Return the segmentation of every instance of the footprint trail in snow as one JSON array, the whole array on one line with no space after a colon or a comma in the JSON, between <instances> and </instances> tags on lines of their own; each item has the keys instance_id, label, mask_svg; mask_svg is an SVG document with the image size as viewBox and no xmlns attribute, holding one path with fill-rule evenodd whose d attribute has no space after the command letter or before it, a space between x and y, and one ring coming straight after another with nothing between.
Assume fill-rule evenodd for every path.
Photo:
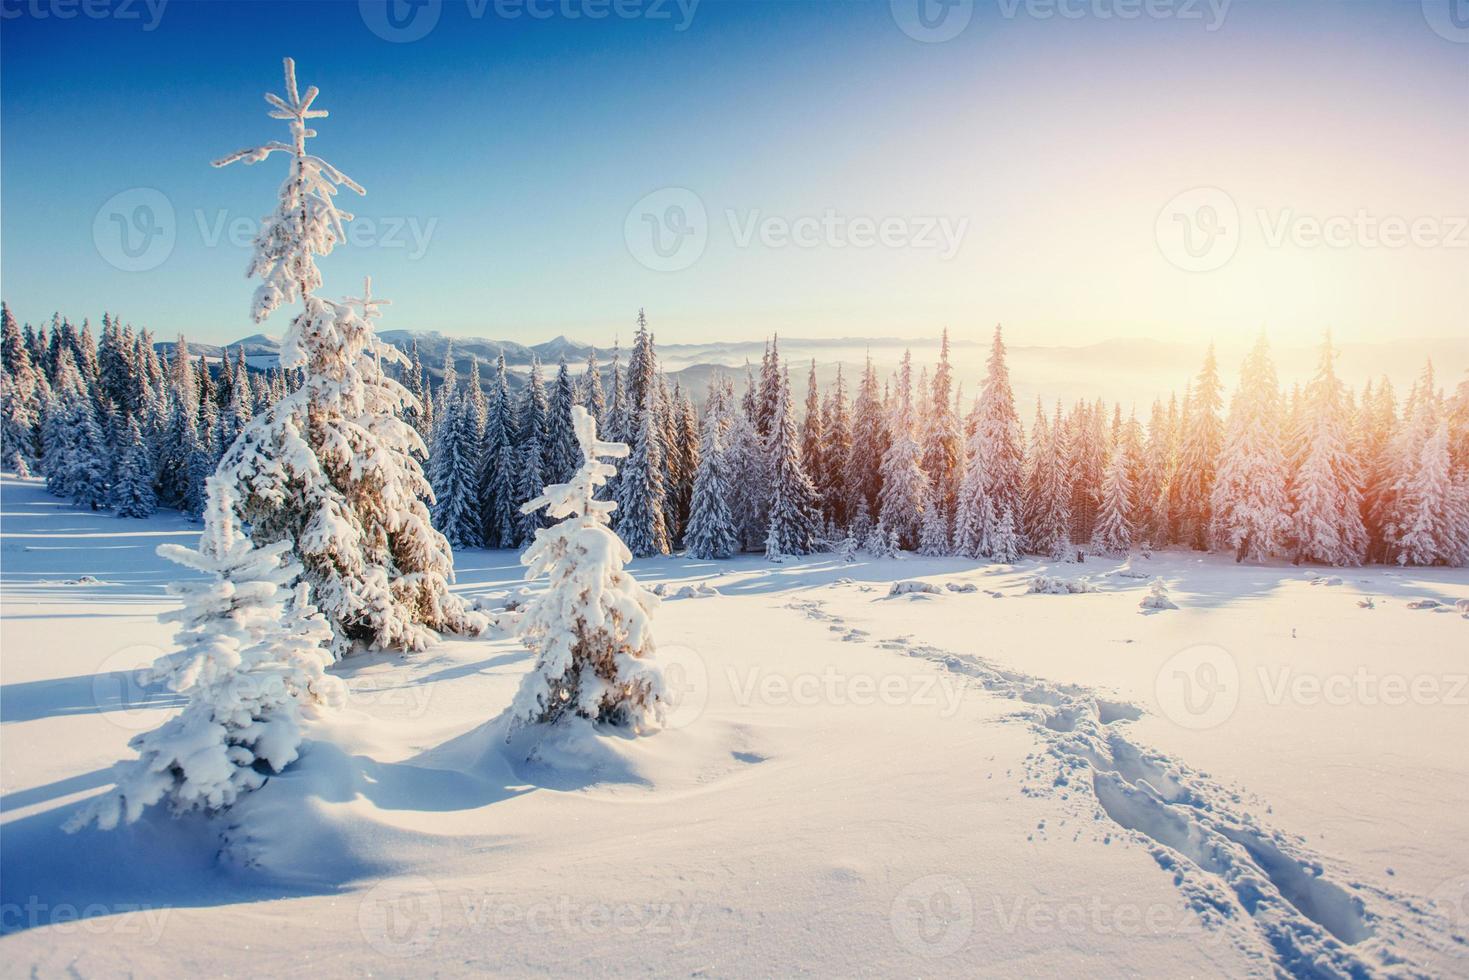
<instances>
[{"instance_id":1,"label":"footprint trail in snow","mask_svg":"<svg viewBox=\"0 0 1469 980\"><path fill-rule=\"evenodd\" d=\"M1176 759L1129 741L1117 725L1142 717L1140 707L1104 697L1084 686L1043 680L972 655L955 653L902 636L874 641L878 647L929 660L946 670L975 679L987 692L1025 705L1015 718L1030 722L1042 746L1028 758L1024 793L1051 797L1088 810L1094 820L1118 827L1147 848L1211 935L1222 935L1269 973L1294 977L1433 977L1401 951L1404 947L1437 953L1459 964L1469 963L1469 942L1425 899L1384 890L1353 878L1349 870L1312 853L1300 839L1265 826L1248 809L1248 800ZM868 641L866 633L848 629L842 618L827 611L821 599L789 602L788 607L845 633L842 639Z\"/></svg>"}]
</instances>

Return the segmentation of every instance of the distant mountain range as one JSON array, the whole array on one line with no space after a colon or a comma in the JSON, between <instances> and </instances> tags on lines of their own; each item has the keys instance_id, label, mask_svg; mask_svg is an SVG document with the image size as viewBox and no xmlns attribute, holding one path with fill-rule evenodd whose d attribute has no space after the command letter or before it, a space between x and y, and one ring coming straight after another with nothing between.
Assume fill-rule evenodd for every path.
<instances>
[{"instance_id":1,"label":"distant mountain range","mask_svg":"<svg viewBox=\"0 0 1469 980\"><path fill-rule=\"evenodd\" d=\"M1008 361L1015 393L1027 418L1037 397L1047 401L1103 398L1146 411L1153 398L1179 394L1200 369L1205 344L1142 339L1114 339L1081 346L1009 346ZM534 345L486 338L450 337L431 331L387 330L381 337L405 352L417 344L420 359L432 379L440 379L451 342L457 372L462 379L476 360L487 383L497 357L503 353L518 388L535 358L545 365L548 380L562 356L579 375L593 346L564 336ZM912 349L916 373L938 360L939 338L781 338L778 343L799 398L803 397L807 374L814 360L819 385L830 385L840 364L852 388L869 355L884 379L896 368L905 349ZM1386 374L1403 396L1428 357L1433 359L1439 385L1451 389L1465 379L1469 361L1469 337L1341 344L1336 372L1352 387ZM733 373L738 386L747 363L758 366L765 348L765 341L715 341L707 343L658 344L659 362L668 375L698 398L716 373ZM983 379L990 341L987 333L982 337L955 337L951 343L955 377L971 398ZM1272 350L1283 387L1304 383L1315 373L1320 351L1313 345L1278 345ZM252 369L265 370L278 364L280 339L257 333L228 345L230 353L242 348ZM1253 337L1230 337L1219 343L1220 374L1229 386ZM190 343L190 349L213 360L221 356L224 347ZM611 362L611 346L596 346L597 361L605 373ZM172 341L157 344L162 352L172 352Z\"/></svg>"}]
</instances>

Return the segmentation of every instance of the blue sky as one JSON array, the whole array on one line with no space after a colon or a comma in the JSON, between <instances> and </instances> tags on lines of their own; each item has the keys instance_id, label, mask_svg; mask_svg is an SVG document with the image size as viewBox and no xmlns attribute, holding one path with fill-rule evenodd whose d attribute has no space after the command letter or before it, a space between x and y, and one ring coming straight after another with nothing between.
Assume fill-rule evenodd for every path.
<instances>
[{"instance_id":1,"label":"blue sky","mask_svg":"<svg viewBox=\"0 0 1469 980\"><path fill-rule=\"evenodd\" d=\"M93 17L59 0L2 0L0 30L2 294L23 320L117 312L136 324L216 343L285 324L249 322L244 235L271 206L283 163L212 170L211 158L285 133L260 96L280 89L280 57L290 55L329 111L314 148L364 185L358 241L321 262L329 294L354 293L364 273L394 302L383 325L538 341L562 332L604 343L646 305L663 340L740 339L768 334L932 336L942 325L978 334L1001 319L1031 342L1075 343L1122 335L1196 338L1267 325L1304 338L1332 325L1344 339L1462 333L1469 294L1469 247L1457 247L1453 219L1469 213L1469 38L1434 28L1420 3L1158 2L1161 16L1122 19L1127 0L1070 0L1063 17L1041 0L956 0L964 26L951 40L915 39L905 0L702 0L621 0L623 15L590 20L598 0L544 0L536 18L514 0L394 8L408 30L439 18L421 39L395 43L372 31L384 8L349 0L286 3L171 0L89 0ZM1194 188L1221 188L1240 213L1240 248L1221 267L1192 272L1171 261L1159 210ZM643 199L655 224L692 193L704 211L697 257L664 271L637 236ZM1297 224L1358 216L1434 223L1427 244L1377 248L1358 231L1342 246L1311 245ZM119 236L156 235L168 223L173 247L144 252L131 272ZM861 223L891 224L892 241L860 243ZM157 203L167 202L134 228L138 202Z\"/></svg>"}]
</instances>

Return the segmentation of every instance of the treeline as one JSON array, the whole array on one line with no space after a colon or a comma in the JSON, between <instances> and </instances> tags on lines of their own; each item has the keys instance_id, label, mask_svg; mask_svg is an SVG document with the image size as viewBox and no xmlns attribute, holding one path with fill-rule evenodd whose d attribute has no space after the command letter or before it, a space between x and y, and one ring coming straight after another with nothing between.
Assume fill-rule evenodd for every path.
<instances>
[{"instance_id":1,"label":"treeline","mask_svg":"<svg viewBox=\"0 0 1469 980\"><path fill-rule=\"evenodd\" d=\"M820 387L811 363L799 404L777 340L742 381L716 376L700 403L660 371L652 334L642 313L626 365L616 351L607 370L593 352L577 374L563 360L548 380L538 363L515 391L502 356L485 385L477 360L461 379L448 352L441 385L433 386L414 349L399 378L419 402L405 414L427 443L434 523L455 547L524 548L543 520L519 511L547 485L570 479L578 458L570 408L584 405L607 439L629 443L632 452L609 487L616 529L636 555L684 551L704 559L760 550L772 558L829 550L887 556L902 550L1004 562L1025 554L1059 558L1179 545L1257 560L1275 557L1337 565L1371 562L1462 565L1469 561L1469 381L1446 396L1428 365L1401 403L1386 377L1355 392L1336 376L1329 337L1311 383L1282 392L1263 335L1247 358L1227 410L1212 348L1181 398L1155 401L1145 420L1100 401L1037 407L1027 430L1017 412L998 327L980 394L966 407L954 383L947 340L931 373L905 357L894 375L882 379L869 361L860 377ZM165 359L150 338L104 315L100 341L60 317L42 329L21 328L3 308L3 466L10 471L45 474L50 492L127 516L145 516L160 504L199 514L205 479L250 418L298 386L290 371L247 371L242 352L210 367L181 341Z\"/></svg>"},{"instance_id":2,"label":"treeline","mask_svg":"<svg viewBox=\"0 0 1469 980\"><path fill-rule=\"evenodd\" d=\"M563 361L548 389L536 365L520 397L512 396L502 358L485 393L475 372L462 387L447 356L431 443L430 473L437 497L435 522L456 546L524 547L540 522L517 509L546 483L568 479L574 460L569 407L584 404L609 439L629 443L632 452L613 482L615 528L636 555L683 551L704 559L762 550L771 558L829 550L889 555L901 550L1010 562L1023 553L1059 558L1177 545L1227 552L1243 561L1277 557L1336 565L1382 562L1464 565L1469 559L1469 381L1446 398L1427 365L1402 405L1385 377L1356 394L1336 376L1330 337L1323 343L1318 372L1308 385L1282 394L1263 334L1247 359L1227 413L1212 347L1183 400L1155 401L1146 422L1100 401L1038 407L1027 434L1015 406L1001 333L997 327L983 387L967 411L954 385L947 338L931 376L905 356L895 376L882 380L869 360L852 393L842 373L823 391L810 364L802 406L793 398L790 368L772 341L758 370L748 368L741 394L730 378L715 378L698 413L689 394L659 372L653 338L642 313L627 366L614 354L608 391L593 354L577 379ZM428 394L417 360L405 384L422 397Z\"/></svg>"},{"instance_id":3,"label":"treeline","mask_svg":"<svg viewBox=\"0 0 1469 980\"><path fill-rule=\"evenodd\" d=\"M146 517L159 506L175 507L198 518L204 506L204 481L245 426L256 415L299 386L299 372L249 372L242 351L211 369L205 358L193 356L182 336L167 358L159 356L152 336L104 313L99 339L85 320L80 328L58 315L46 327L19 326L8 307L0 303L0 378L3 382L3 403L0 407L0 468L22 475L45 475L49 492L95 510L110 506L119 516Z\"/></svg>"}]
</instances>

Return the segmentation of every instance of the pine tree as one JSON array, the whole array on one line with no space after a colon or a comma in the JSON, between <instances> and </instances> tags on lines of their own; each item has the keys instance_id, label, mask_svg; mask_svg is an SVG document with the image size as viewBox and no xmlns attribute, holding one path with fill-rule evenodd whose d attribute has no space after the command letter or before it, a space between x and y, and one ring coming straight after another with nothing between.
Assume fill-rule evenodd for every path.
<instances>
[{"instance_id":1,"label":"pine tree","mask_svg":"<svg viewBox=\"0 0 1469 980\"><path fill-rule=\"evenodd\" d=\"M1173 435L1169 417L1160 400L1155 399L1148 425L1141 480L1135 488L1139 511L1136 522L1136 532L1140 541L1161 547L1167 544L1169 537L1167 499L1174 468Z\"/></svg>"},{"instance_id":2,"label":"pine tree","mask_svg":"<svg viewBox=\"0 0 1469 980\"><path fill-rule=\"evenodd\" d=\"M799 438L790 396L789 373L783 375L770 432L771 498L766 543L767 557L797 556L810 554L814 550L816 532L819 525L819 512L815 491L802 463Z\"/></svg>"},{"instance_id":3,"label":"pine tree","mask_svg":"<svg viewBox=\"0 0 1469 980\"><path fill-rule=\"evenodd\" d=\"M870 516L878 512L882 484L881 465L888 446L886 422L875 369L869 355L853 409L851 447L848 456L845 477L848 512L853 515L863 511Z\"/></svg>"},{"instance_id":4,"label":"pine tree","mask_svg":"<svg viewBox=\"0 0 1469 980\"><path fill-rule=\"evenodd\" d=\"M1351 451L1345 388L1336 377L1333 363L1335 356L1329 333L1323 346L1318 372L1302 397L1299 460L1291 486L1292 532L1296 561L1312 561L1335 565L1358 565L1364 558L1368 538L1362 518L1361 470Z\"/></svg>"},{"instance_id":5,"label":"pine tree","mask_svg":"<svg viewBox=\"0 0 1469 980\"><path fill-rule=\"evenodd\" d=\"M976 424L969 438L964 475L959 494L953 546L957 554L973 559L992 556L995 546L994 536L998 529L998 521L994 507L994 499L989 492L990 483L985 467L986 455L983 444L985 434L982 428Z\"/></svg>"},{"instance_id":6,"label":"pine tree","mask_svg":"<svg viewBox=\"0 0 1469 980\"><path fill-rule=\"evenodd\" d=\"M1021 543L1012 511L1008 507L1002 512L997 530L992 540L990 559L998 563L1012 564L1018 561L1021 553Z\"/></svg>"},{"instance_id":7,"label":"pine tree","mask_svg":"<svg viewBox=\"0 0 1469 980\"><path fill-rule=\"evenodd\" d=\"M994 512L1001 515L1007 508L1015 515L1021 514L1024 458L1021 428L1010 383L1001 328L996 325L986 378L979 397L977 422L979 438L977 445L983 456L983 468L986 480L985 493L991 499Z\"/></svg>"},{"instance_id":8,"label":"pine tree","mask_svg":"<svg viewBox=\"0 0 1469 980\"><path fill-rule=\"evenodd\" d=\"M519 426L509 388L507 368L503 351L497 357L495 376L490 390L482 451L479 501L483 545L492 548L512 548L518 543L517 519L518 515L517 485L518 457L515 434Z\"/></svg>"},{"instance_id":9,"label":"pine tree","mask_svg":"<svg viewBox=\"0 0 1469 980\"><path fill-rule=\"evenodd\" d=\"M404 364L404 354L377 337L373 323L381 312L366 283L363 297L333 303L314 294L322 283L314 256L328 254L343 237L342 223L351 218L333 203L338 187L363 190L329 163L307 152L308 120L326 115L313 107L317 89L298 95L293 61L285 59L286 98L268 94L274 117L288 121L292 139L240 151L216 163L259 162L280 151L290 155L290 178L282 184L277 208L262 224L247 275L261 279L251 308L260 323L284 303L300 300L305 308L292 320L281 345L281 367L302 376L302 384L253 421L222 460L219 474L258 544L288 539L318 606L333 627L338 653L360 644L373 648L423 649L437 639L434 631L477 632L487 624L448 589L454 564L447 540L432 528L425 500L433 495L416 458L426 452L419 436L400 416L413 402L407 390L384 374L382 363Z\"/></svg>"},{"instance_id":10,"label":"pine tree","mask_svg":"<svg viewBox=\"0 0 1469 980\"><path fill-rule=\"evenodd\" d=\"M662 430L657 411L658 394L656 384L646 383L641 385L644 401L638 416L638 426L634 442L619 485L621 496L618 507L622 512L618 533L634 556L644 557L669 553L670 547L665 518L664 451Z\"/></svg>"},{"instance_id":11,"label":"pine tree","mask_svg":"<svg viewBox=\"0 0 1469 980\"><path fill-rule=\"evenodd\" d=\"M882 461L882 489L880 495L880 520L890 532L896 534L902 548L911 549L918 544L929 485L920 463L920 451L914 430L915 421L912 397L911 353L905 351L898 378L898 388L890 421L889 447Z\"/></svg>"},{"instance_id":12,"label":"pine tree","mask_svg":"<svg viewBox=\"0 0 1469 980\"><path fill-rule=\"evenodd\" d=\"M1369 380L1364 392L1355 443L1355 453L1363 472L1363 496L1362 511L1368 538L1366 561L1381 562L1391 560L1387 526L1391 518L1392 488L1395 476L1393 447L1395 431L1398 425L1396 397L1388 379L1384 376L1376 389Z\"/></svg>"},{"instance_id":13,"label":"pine tree","mask_svg":"<svg viewBox=\"0 0 1469 980\"><path fill-rule=\"evenodd\" d=\"M756 431L753 417L746 410L727 412L727 451L730 473L730 510L741 551L763 546L769 526L769 505L771 498L769 460L763 443ZM748 387L747 394L754 388Z\"/></svg>"},{"instance_id":14,"label":"pine tree","mask_svg":"<svg viewBox=\"0 0 1469 980\"><path fill-rule=\"evenodd\" d=\"M237 531L226 487L211 480L206 528L197 549L162 544L160 555L210 577L206 582L173 583L169 591L183 599L183 608L160 617L179 624L179 651L159 659L151 673L187 699L183 711L155 730L136 736L130 743L139 758L116 765L116 788L88 803L66 826L72 832L93 823L105 830L136 821L147 807L165 803L173 813L223 810L299 757L302 720L345 700L342 682L326 674L332 630L310 602L307 586L297 583L303 571L289 558L290 542L283 540L258 548Z\"/></svg>"},{"instance_id":15,"label":"pine tree","mask_svg":"<svg viewBox=\"0 0 1469 980\"><path fill-rule=\"evenodd\" d=\"M1119 450L1114 451L1106 469L1106 474L1101 493L1101 505L1092 542L1093 549L1103 554L1115 556L1125 555L1133 546L1134 529L1129 517L1131 506L1131 482L1126 454Z\"/></svg>"},{"instance_id":16,"label":"pine tree","mask_svg":"<svg viewBox=\"0 0 1469 980\"><path fill-rule=\"evenodd\" d=\"M545 445L546 477L550 483L566 483L576 471L581 458L572 422L572 409L577 401L567 362L563 356L560 360L556 377L549 400Z\"/></svg>"},{"instance_id":17,"label":"pine tree","mask_svg":"<svg viewBox=\"0 0 1469 980\"><path fill-rule=\"evenodd\" d=\"M135 417L128 419L125 440L120 447L115 482L111 489L111 504L119 518L147 518L155 513L157 504L152 485L152 461L138 421Z\"/></svg>"},{"instance_id":18,"label":"pine tree","mask_svg":"<svg viewBox=\"0 0 1469 980\"><path fill-rule=\"evenodd\" d=\"M432 510L433 524L453 548L477 547L483 543L477 495L480 477L480 445L476 440L473 405L467 393L453 389L441 390L441 398L445 399L444 410L440 412L431 459L433 464L432 485L434 500Z\"/></svg>"},{"instance_id":19,"label":"pine tree","mask_svg":"<svg viewBox=\"0 0 1469 980\"><path fill-rule=\"evenodd\" d=\"M598 458L627 456L627 445L597 441L594 420L578 405L573 412L574 426L584 461L570 483L547 487L543 494L525 503L525 509L542 508L561 523L540 532L522 557L529 578L547 577L547 589L528 604L518 626L521 639L536 656L536 665L524 680L511 708L512 725L553 723L569 716L644 732L659 720L664 704L662 674L651 660L654 652L650 621L658 599L640 587L624 567L632 555L608 526L608 514L617 504L595 498L614 467Z\"/></svg>"},{"instance_id":20,"label":"pine tree","mask_svg":"<svg viewBox=\"0 0 1469 980\"><path fill-rule=\"evenodd\" d=\"M1170 486L1170 505L1178 541L1199 550L1208 550L1210 529L1213 523L1212 502L1223 443L1223 432L1220 420L1222 389L1218 376L1213 344L1210 344L1200 376L1191 388L1182 421L1182 433L1175 479Z\"/></svg>"},{"instance_id":21,"label":"pine tree","mask_svg":"<svg viewBox=\"0 0 1469 980\"><path fill-rule=\"evenodd\" d=\"M606 402L599 368L596 357L596 348L591 348L588 353L586 368L581 377L578 395L578 403L584 406L597 424L602 426L606 409Z\"/></svg>"},{"instance_id":22,"label":"pine tree","mask_svg":"<svg viewBox=\"0 0 1469 980\"><path fill-rule=\"evenodd\" d=\"M670 492L675 502L674 511L678 533L678 542L685 543L691 514L694 484L700 463L700 428L697 414L690 397L676 384L674 395L675 410L673 428L675 435L670 447L680 457L676 469L678 476L676 484L671 484Z\"/></svg>"},{"instance_id":23,"label":"pine tree","mask_svg":"<svg viewBox=\"0 0 1469 980\"><path fill-rule=\"evenodd\" d=\"M536 497L547 484L545 469L549 402L541 376L539 361L533 358L527 382L517 413L520 428L517 443L516 484L515 500L519 506ZM535 509L527 511L517 505L517 546L525 548L534 540L535 532L543 526L543 515Z\"/></svg>"},{"instance_id":24,"label":"pine tree","mask_svg":"<svg viewBox=\"0 0 1469 980\"><path fill-rule=\"evenodd\" d=\"M70 455L68 459L69 474L67 480L69 495L78 506L97 510L107 505L110 496L111 456L105 435L97 419L92 400L86 393L72 397L67 407L67 424L71 430Z\"/></svg>"},{"instance_id":25,"label":"pine tree","mask_svg":"<svg viewBox=\"0 0 1469 980\"><path fill-rule=\"evenodd\" d=\"M805 415L802 422L800 439L802 463L820 499L820 490L826 483L826 435L816 374L816 365L814 357L810 365L805 403Z\"/></svg>"},{"instance_id":26,"label":"pine tree","mask_svg":"<svg viewBox=\"0 0 1469 980\"><path fill-rule=\"evenodd\" d=\"M1034 498L1031 525L1027 533L1028 547L1032 552L1054 558L1063 558L1070 552L1069 543L1072 524L1070 507L1073 497L1069 479L1071 464L1066 426L1058 402L1054 417L1043 429L1038 424L1038 453L1034 466Z\"/></svg>"},{"instance_id":27,"label":"pine tree","mask_svg":"<svg viewBox=\"0 0 1469 980\"><path fill-rule=\"evenodd\" d=\"M944 526L943 537L948 538L947 526L956 518L960 485L964 476L965 450L961 424L953 406L953 382L948 331L943 330L940 360L933 379L931 405L923 442L923 468L930 485L930 501L938 510L935 521L941 520ZM930 547L938 547L936 535ZM935 536L939 527L935 523Z\"/></svg>"},{"instance_id":28,"label":"pine tree","mask_svg":"<svg viewBox=\"0 0 1469 980\"><path fill-rule=\"evenodd\" d=\"M3 388L0 392L0 467L23 477L29 476L38 464L38 438L43 394L41 376L33 364L23 336L8 306L0 302L0 375L3 379Z\"/></svg>"},{"instance_id":29,"label":"pine tree","mask_svg":"<svg viewBox=\"0 0 1469 980\"><path fill-rule=\"evenodd\" d=\"M1105 476L1109 440L1106 429L1105 408L1099 400L1094 406L1080 401L1075 407L1067 426L1068 453L1071 469L1069 476L1072 489L1071 506L1071 542L1085 546L1093 539L1100 510L1102 486Z\"/></svg>"},{"instance_id":30,"label":"pine tree","mask_svg":"<svg viewBox=\"0 0 1469 980\"><path fill-rule=\"evenodd\" d=\"M823 450L822 476L818 491L828 516L840 526L850 523L853 516L848 506L850 495L845 484L853 444L852 423L842 365L838 362L834 383L824 406L827 415L823 424L825 443Z\"/></svg>"},{"instance_id":31,"label":"pine tree","mask_svg":"<svg viewBox=\"0 0 1469 980\"><path fill-rule=\"evenodd\" d=\"M1448 420L1439 421L1432 434L1417 453L1416 464L1403 480L1398 514L1397 561L1403 565L1463 565L1469 548L1469 505L1462 480L1456 485L1451 469Z\"/></svg>"},{"instance_id":32,"label":"pine tree","mask_svg":"<svg viewBox=\"0 0 1469 980\"><path fill-rule=\"evenodd\" d=\"M711 385L701 432L700 461L694 482L689 521L685 537L687 553L691 557L703 560L728 558L740 549L741 544L729 506L729 464L723 442L723 414L727 409L723 402L721 389L717 379Z\"/></svg>"},{"instance_id":33,"label":"pine tree","mask_svg":"<svg viewBox=\"0 0 1469 980\"><path fill-rule=\"evenodd\" d=\"M1281 399L1267 343L1263 333L1243 364L1239 386L1232 401L1225 438L1211 501L1213 515L1212 534L1217 547L1233 551L1237 561L1266 559L1279 552L1286 543L1290 528L1289 506L1286 490L1286 465L1281 438Z\"/></svg>"}]
</instances>

